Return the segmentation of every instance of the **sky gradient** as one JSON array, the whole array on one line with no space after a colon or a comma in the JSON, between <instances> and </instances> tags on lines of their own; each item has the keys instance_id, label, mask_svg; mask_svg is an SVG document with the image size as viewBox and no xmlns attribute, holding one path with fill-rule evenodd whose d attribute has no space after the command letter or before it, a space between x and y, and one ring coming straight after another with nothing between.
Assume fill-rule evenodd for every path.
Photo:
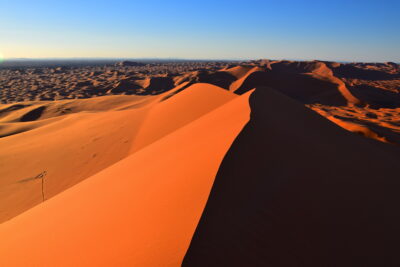
<instances>
[{"instance_id":1,"label":"sky gradient","mask_svg":"<svg viewBox=\"0 0 400 267\"><path fill-rule=\"evenodd\" d=\"M400 1L384 0L351 0L321 1L265 0L231 1L223 0L183 1L171 0L167 1L87 0L52 1L44 0L0 0L0 60L12 58L67 58L71 57L134 58L179 58L202 59L257 59L261 58L280 59L313 59L347 61L391 61L400 62Z\"/></svg>"}]
</instances>

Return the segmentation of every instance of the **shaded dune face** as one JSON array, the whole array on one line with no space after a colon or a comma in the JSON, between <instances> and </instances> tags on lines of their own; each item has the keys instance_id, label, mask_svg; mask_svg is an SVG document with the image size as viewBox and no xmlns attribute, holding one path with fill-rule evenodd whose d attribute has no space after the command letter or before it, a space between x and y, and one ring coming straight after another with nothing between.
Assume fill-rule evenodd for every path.
<instances>
[{"instance_id":1,"label":"shaded dune face","mask_svg":"<svg viewBox=\"0 0 400 267\"><path fill-rule=\"evenodd\" d=\"M241 94L255 87L268 86L304 104L341 127L357 134L383 142L399 144L400 132L399 110L400 104L399 92L400 88L399 69L396 64L363 64L359 63L349 64L316 61L306 62L280 61L270 61L266 62L258 62L253 65L247 65L237 66L223 70L237 78L229 87L230 91Z\"/></svg>"},{"instance_id":2,"label":"shaded dune face","mask_svg":"<svg viewBox=\"0 0 400 267\"><path fill-rule=\"evenodd\" d=\"M250 73L243 81L241 85L236 87L235 92L239 94L243 93L253 88L261 86L269 86L283 93L304 103L318 103L328 105L342 106L349 104L356 104L360 103L359 99L355 98L342 81L333 75L332 71L324 62L301 62L280 61L270 63L263 69L258 68Z\"/></svg>"},{"instance_id":3,"label":"shaded dune face","mask_svg":"<svg viewBox=\"0 0 400 267\"><path fill-rule=\"evenodd\" d=\"M349 89L353 94L363 102L368 104L376 108L394 108L400 106L400 97L399 93L400 85L399 81L400 75L398 65L389 63L383 64L369 64L356 63L354 64L339 64L338 66L332 67L332 71L335 76L346 81Z\"/></svg>"},{"instance_id":4,"label":"shaded dune face","mask_svg":"<svg viewBox=\"0 0 400 267\"><path fill-rule=\"evenodd\" d=\"M397 241L400 237L398 208L400 183L398 176L400 169L398 164L400 152L397 147L353 135L314 113L295 101L269 88L258 88L250 99L251 119L237 138L226 155L220 167L205 209L184 260L182 266L396 266L400 264L397 254L400 248Z\"/></svg>"},{"instance_id":5,"label":"shaded dune face","mask_svg":"<svg viewBox=\"0 0 400 267\"><path fill-rule=\"evenodd\" d=\"M251 74L235 92L236 93L241 94L249 90L258 86L270 86L283 93L306 104L319 103L329 105L347 105L347 101L345 97L342 96L338 90L336 85L328 81L313 78L313 77L306 74L300 74L294 73L290 74L273 71L269 71L267 72L255 72Z\"/></svg>"},{"instance_id":6,"label":"shaded dune face","mask_svg":"<svg viewBox=\"0 0 400 267\"><path fill-rule=\"evenodd\" d=\"M179 76L175 78L175 84L180 84L184 82L197 83L207 83L215 85L225 89L228 89L231 83L235 81L236 79L234 76L227 72L221 71L213 72L202 70L204 71L198 71L189 73Z\"/></svg>"},{"instance_id":7,"label":"shaded dune face","mask_svg":"<svg viewBox=\"0 0 400 267\"><path fill-rule=\"evenodd\" d=\"M46 108L45 106L41 106L41 107L36 108L27 113L22 116L20 120L21 122L34 121L41 117L42 113L44 112Z\"/></svg>"}]
</instances>

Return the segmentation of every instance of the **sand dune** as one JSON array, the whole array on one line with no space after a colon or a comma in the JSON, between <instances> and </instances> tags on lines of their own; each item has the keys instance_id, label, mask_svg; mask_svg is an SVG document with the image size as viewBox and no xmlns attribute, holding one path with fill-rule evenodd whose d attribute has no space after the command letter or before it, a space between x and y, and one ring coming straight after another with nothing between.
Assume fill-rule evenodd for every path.
<instances>
[{"instance_id":1,"label":"sand dune","mask_svg":"<svg viewBox=\"0 0 400 267\"><path fill-rule=\"evenodd\" d=\"M230 85L236 78L232 75L231 74L224 71L217 71L199 70L201 71L196 71L187 73L182 75L180 75L174 78L175 84L179 84L183 82L196 83L207 83L212 84L225 89L228 89Z\"/></svg>"},{"instance_id":2,"label":"sand dune","mask_svg":"<svg viewBox=\"0 0 400 267\"><path fill-rule=\"evenodd\" d=\"M223 71L230 74L236 78L238 80L245 76L250 71L255 68L253 67L255 66L247 65L243 65L241 66L237 66L229 68L222 70Z\"/></svg>"},{"instance_id":3,"label":"sand dune","mask_svg":"<svg viewBox=\"0 0 400 267\"><path fill-rule=\"evenodd\" d=\"M225 70L228 72L233 72L234 74L237 78L237 80L230 85L229 90L235 92L239 89L252 73L257 72L264 72L262 71L264 70L259 67L254 67L249 69L249 67L247 66L236 67L231 69Z\"/></svg>"},{"instance_id":4,"label":"sand dune","mask_svg":"<svg viewBox=\"0 0 400 267\"><path fill-rule=\"evenodd\" d=\"M49 102L47 110L43 112L42 117L55 116L48 118L38 118L34 121L9 123L3 131L15 134L0 139L0 160L2 164L0 171L0 220L4 221L40 203L127 156L135 134L148 109L144 108L131 109L123 111L92 111L80 112L63 115L53 111L58 109ZM55 103L55 106L64 106L72 108L68 112L85 109L86 100L81 103ZM90 99L96 110L100 109L103 101L99 99ZM131 105L137 101L134 96L130 101L122 101L122 106ZM46 174L43 178L45 188L42 188L42 179L35 178L41 174ZM104 100L106 105L109 100Z\"/></svg>"},{"instance_id":5,"label":"sand dune","mask_svg":"<svg viewBox=\"0 0 400 267\"><path fill-rule=\"evenodd\" d=\"M237 138L227 154L220 168L207 204L182 266L296 266L300 264L306 266L392 266L399 264L397 254L398 248L400 216L397 209L399 181L398 177L400 150L396 147L357 136L343 130L294 101L269 88L258 88L251 97L251 120Z\"/></svg>"},{"instance_id":6,"label":"sand dune","mask_svg":"<svg viewBox=\"0 0 400 267\"><path fill-rule=\"evenodd\" d=\"M204 206L214 178L223 157L234 139L249 119L248 94L232 99L225 104L168 136L158 141L68 190L0 226L0 250L5 257L0 257L0 265L5 266L151 266L178 266L181 262ZM207 96L213 97L212 89Z\"/></svg>"},{"instance_id":7,"label":"sand dune","mask_svg":"<svg viewBox=\"0 0 400 267\"><path fill-rule=\"evenodd\" d=\"M212 85L203 84L196 84L179 93L174 96L162 101L167 95L161 95L156 97L124 96L101 97L92 99L41 103L33 103L2 118L8 124L3 124L2 134L9 137L0 139L1 150L0 158L4 165L0 170L0 221L6 220L57 194L151 143L233 99L235 95ZM39 108L43 111L30 121L20 123L21 119L34 110ZM34 178L42 173L46 173L44 187L44 198L42 194L42 180Z\"/></svg>"},{"instance_id":8,"label":"sand dune","mask_svg":"<svg viewBox=\"0 0 400 267\"><path fill-rule=\"evenodd\" d=\"M243 62L201 62L161 64L122 63L110 66L10 69L0 70L0 138L0 253L0 266L178 266L182 261L201 215L215 178L215 184L184 261L184 266L288 266L301 264L308 266L352 266L387 263L398 265L396 258L399 217L396 213L400 132L400 67L394 63L343 63L315 61L301 62L260 60ZM255 87L256 91L250 98L251 118L249 122L249 96Z\"/></svg>"},{"instance_id":9,"label":"sand dune","mask_svg":"<svg viewBox=\"0 0 400 267\"><path fill-rule=\"evenodd\" d=\"M258 86L269 86L278 90L289 96L299 100L304 103L318 103L330 105L337 105L356 104L361 102L353 96L342 81L334 76L331 69L330 70L324 62L291 62L279 61L270 63L267 69L261 70L256 68L251 71L238 83L231 88L235 92L240 94Z\"/></svg>"}]
</instances>

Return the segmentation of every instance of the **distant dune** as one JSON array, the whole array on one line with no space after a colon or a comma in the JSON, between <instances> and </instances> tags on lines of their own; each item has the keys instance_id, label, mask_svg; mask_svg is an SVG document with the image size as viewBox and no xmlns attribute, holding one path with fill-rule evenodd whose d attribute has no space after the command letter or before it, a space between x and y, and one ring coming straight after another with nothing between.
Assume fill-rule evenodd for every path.
<instances>
[{"instance_id":1,"label":"distant dune","mask_svg":"<svg viewBox=\"0 0 400 267\"><path fill-rule=\"evenodd\" d=\"M397 259L400 217L397 213L400 148L400 67L394 63L341 63L317 61L302 62L261 60L244 62L203 62L147 63L125 62L113 65L7 68L0 70L0 194L0 256L0 266L180 266L309 266L380 266L383 258L389 266L400 265Z\"/></svg>"}]
</instances>

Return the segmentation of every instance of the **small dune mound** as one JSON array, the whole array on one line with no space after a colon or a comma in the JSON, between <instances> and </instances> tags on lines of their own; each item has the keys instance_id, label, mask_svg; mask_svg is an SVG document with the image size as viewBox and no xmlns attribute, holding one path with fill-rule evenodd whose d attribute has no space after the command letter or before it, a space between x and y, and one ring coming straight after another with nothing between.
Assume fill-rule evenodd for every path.
<instances>
[{"instance_id":1,"label":"small dune mound","mask_svg":"<svg viewBox=\"0 0 400 267\"><path fill-rule=\"evenodd\" d=\"M7 105L7 106L0 109L0 119L5 116L12 112L17 110L22 109L29 106L30 105L24 104L14 104L10 105Z\"/></svg>"},{"instance_id":2,"label":"small dune mound","mask_svg":"<svg viewBox=\"0 0 400 267\"><path fill-rule=\"evenodd\" d=\"M40 120L48 117L46 116L48 105L46 102L41 102L37 103L33 102L29 103L28 101L22 104L13 105L0 111L0 123L16 123L14 124L36 121Z\"/></svg>"},{"instance_id":3,"label":"small dune mound","mask_svg":"<svg viewBox=\"0 0 400 267\"><path fill-rule=\"evenodd\" d=\"M22 122L33 121L39 119L45 110L46 108L46 106L40 106L42 107L38 107L28 112L21 117L20 121Z\"/></svg>"},{"instance_id":4,"label":"small dune mound","mask_svg":"<svg viewBox=\"0 0 400 267\"><path fill-rule=\"evenodd\" d=\"M138 89L142 89L141 88L135 81L129 80L122 80L115 84L115 85L112 89L108 90L107 94L127 94L127 95L136 93Z\"/></svg>"},{"instance_id":5,"label":"small dune mound","mask_svg":"<svg viewBox=\"0 0 400 267\"><path fill-rule=\"evenodd\" d=\"M254 68L254 66L246 65L239 65L241 66L230 67L232 68L224 69L223 71L230 74L236 78L236 79L240 79L244 76L250 71Z\"/></svg>"},{"instance_id":6,"label":"small dune mound","mask_svg":"<svg viewBox=\"0 0 400 267\"><path fill-rule=\"evenodd\" d=\"M146 93L153 94L157 94L165 92L175 87L174 84L173 79L170 77L155 77L149 79L148 84L144 89L146 90Z\"/></svg>"}]
</instances>

